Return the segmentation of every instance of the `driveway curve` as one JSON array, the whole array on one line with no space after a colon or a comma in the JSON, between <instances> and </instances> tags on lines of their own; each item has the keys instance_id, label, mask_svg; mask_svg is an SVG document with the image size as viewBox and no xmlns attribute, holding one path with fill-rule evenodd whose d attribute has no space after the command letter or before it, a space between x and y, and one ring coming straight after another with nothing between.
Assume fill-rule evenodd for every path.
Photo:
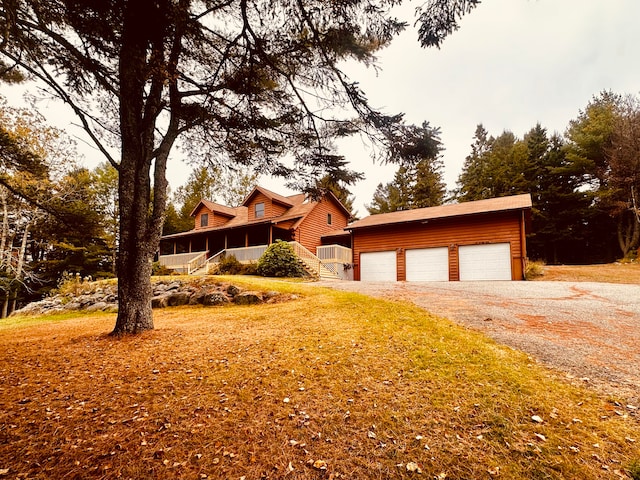
<instances>
[{"instance_id":1,"label":"driveway curve","mask_svg":"<svg viewBox=\"0 0 640 480\"><path fill-rule=\"evenodd\" d=\"M640 286L601 283L553 282L400 282L396 283L368 282L322 281L319 285L390 299L409 301L435 315L445 317L457 323L483 332L499 342L525 352L547 366L560 370L570 378L592 385L605 392L620 394L637 406L640 400Z\"/></svg>"}]
</instances>

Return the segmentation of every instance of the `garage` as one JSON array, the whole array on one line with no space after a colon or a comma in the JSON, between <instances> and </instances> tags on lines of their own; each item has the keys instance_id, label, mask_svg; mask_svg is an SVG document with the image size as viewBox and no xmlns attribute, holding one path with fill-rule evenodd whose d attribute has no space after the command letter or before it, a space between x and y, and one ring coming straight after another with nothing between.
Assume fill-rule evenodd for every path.
<instances>
[{"instance_id":1,"label":"garage","mask_svg":"<svg viewBox=\"0 0 640 480\"><path fill-rule=\"evenodd\" d=\"M406 281L449 281L449 251L448 247L439 247L435 248L411 249L406 250Z\"/></svg>"},{"instance_id":2,"label":"garage","mask_svg":"<svg viewBox=\"0 0 640 480\"><path fill-rule=\"evenodd\" d=\"M350 231L354 265L353 280L403 281L414 282L476 280L524 280L524 268L526 260L526 236L531 224L531 196L526 194L369 215L348 225L345 230Z\"/></svg>"},{"instance_id":3,"label":"garage","mask_svg":"<svg viewBox=\"0 0 640 480\"><path fill-rule=\"evenodd\" d=\"M393 251L373 252L361 253L360 258L360 271L361 281L397 281L397 276L396 253L394 249Z\"/></svg>"},{"instance_id":4,"label":"garage","mask_svg":"<svg viewBox=\"0 0 640 480\"><path fill-rule=\"evenodd\" d=\"M459 247L459 276L461 281L496 280L512 280L511 261L511 249L509 243L494 243L496 244L468 245Z\"/></svg>"}]
</instances>

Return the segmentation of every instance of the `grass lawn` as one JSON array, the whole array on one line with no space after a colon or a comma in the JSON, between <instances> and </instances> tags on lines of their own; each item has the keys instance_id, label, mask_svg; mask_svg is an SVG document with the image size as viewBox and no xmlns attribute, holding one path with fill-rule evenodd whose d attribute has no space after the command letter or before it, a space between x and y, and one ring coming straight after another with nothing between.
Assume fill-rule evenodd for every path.
<instances>
[{"instance_id":1,"label":"grass lawn","mask_svg":"<svg viewBox=\"0 0 640 480\"><path fill-rule=\"evenodd\" d=\"M640 284L640 262L634 263L616 263L597 265L547 265L543 267L543 275L534 279L544 281L567 281L590 282L620 283L625 284Z\"/></svg>"},{"instance_id":2,"label":"grass lawn","mask_svg":"<svg viewBox=\"0 0 640 480\"><path fill-rule=\"evenodd\" d=\"M599 479L640 478L640 423L632 408L565 382L524 355L409 305L327 290L301 283L234 278L233 282L257 290L275 290L296 294L298 298L284 303L247 307L180 307L156 311L154 331L121 340L107 336L116 321L113 313L14 320L0 326L0 478L50 478L321 479L419 478L432 479Z\"/></svg>"}]
</instances>

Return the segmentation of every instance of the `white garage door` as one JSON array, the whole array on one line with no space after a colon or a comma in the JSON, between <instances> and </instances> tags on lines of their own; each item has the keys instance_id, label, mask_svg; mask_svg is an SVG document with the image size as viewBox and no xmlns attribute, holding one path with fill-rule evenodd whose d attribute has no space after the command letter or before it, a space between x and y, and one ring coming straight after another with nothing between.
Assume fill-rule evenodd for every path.
<instances>
[{"instance_id":1,"label":"white garage door","mask_svg":"<svg viewBox=\"0 0 640 480\"><path fill-rule=\"evenodd\" d=\"M394 251L375 252L363 253L360 256L360 275L361 281L397 281L396 262L396 252Z\"/></svg>"},{"instance_id":2,"label":"white garage door","mask_svg":"<svg viewBox=\"0 0 640 480\"><path fill-rule=\"evenodd\" d=\"M511 255L509 243L499 243L495 244L491 244L459 246L459 268L461 281L486 280L512 280L511 267Z\"/></svg>"},{"instance_id":3,"label":"white garage door","mask_svg":"<svg viewBox=\"0 0 640 480\"><path fill-rule=\"evenodd\" d=\"M449 264L448 247L439 247L437 248L414 249L406 250L406 281L449 281Z\"/></svg>"}]
</instances>

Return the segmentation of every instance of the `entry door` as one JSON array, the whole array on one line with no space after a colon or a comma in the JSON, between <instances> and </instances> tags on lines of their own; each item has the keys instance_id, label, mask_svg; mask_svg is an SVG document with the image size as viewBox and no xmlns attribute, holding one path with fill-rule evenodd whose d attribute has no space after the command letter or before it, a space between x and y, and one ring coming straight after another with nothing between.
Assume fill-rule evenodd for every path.
<instances>
[{"instance_id":1,"label":"entry door","mask_svg":"<svg viewBox=\"0 0 640 480\"><path fill-rule=\"evenodd\" d=\"M393 251L376 252L360 253L360 277L361 281L397 281L397 275L396 254L395 250Z\"/></svg>"},{"instance_id":2,"label":"entry door","mask_svg":"<svg viewBox=\"0 0 640 480\"><path fill-rule=\"evenodd\" d=\"M439 247L435 248L413 249L406 250L406 281L449 281L449 256L448 247Z\"/></svg>"},{"instance_id":3,"label":"entry door","mask_svg":"<svg viewBox=\"0 0 640 480\"><path fill-rule=\"evenodd\" d=\"M497 243L495 244L469 245L459 247L459 269L461 281L488 280L512 280L510 243Z\"/></svg>"}]
</instances>

